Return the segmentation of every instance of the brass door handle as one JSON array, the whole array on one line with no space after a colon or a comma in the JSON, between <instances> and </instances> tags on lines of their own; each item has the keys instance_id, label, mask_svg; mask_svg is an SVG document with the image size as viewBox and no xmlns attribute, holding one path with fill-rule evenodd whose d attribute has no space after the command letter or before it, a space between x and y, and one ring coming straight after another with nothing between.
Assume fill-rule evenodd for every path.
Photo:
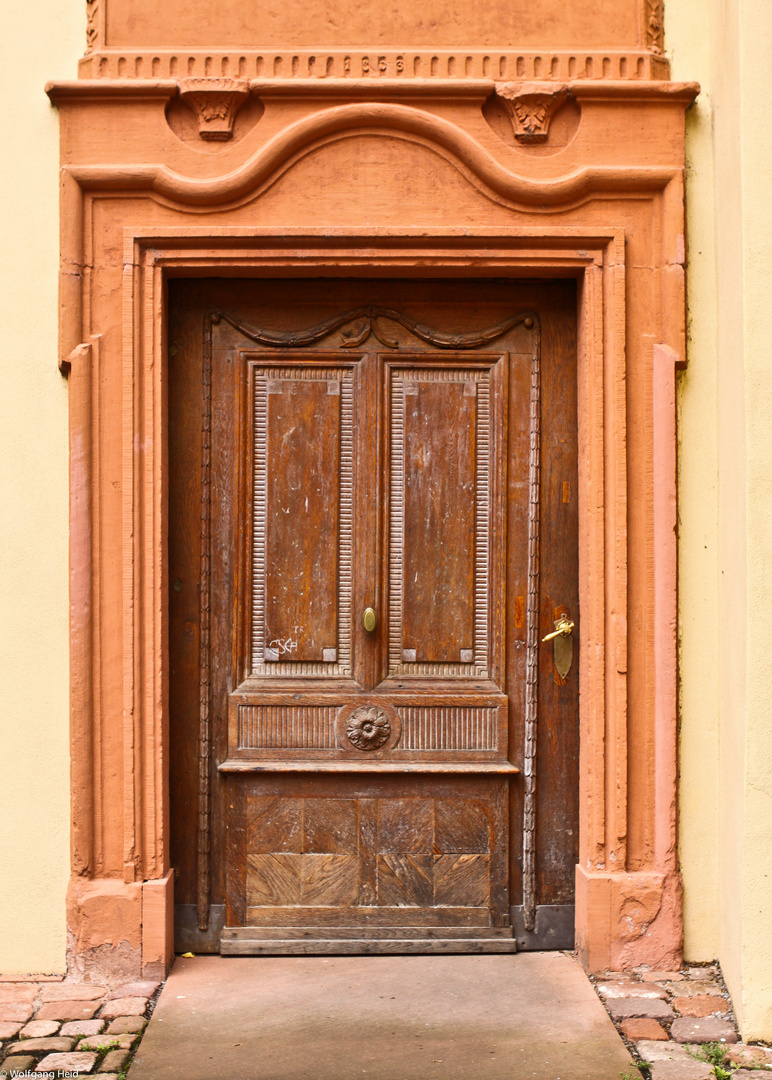
<instances>
[{"instance_id":1,"label":"brass door handle","mask_svg":"<svg viewBox=\"0 0 772 1080\"><path fill-rule=\"evenodd\" d=\"M542 638L542 644L558 637L567 637L572 634L575 624L564 613L554 624L555 630Z\"/></svg>"},{"instance_id":2,"label":"brass door handle","mask_svg":"<svg viewBox=\"0 0 772 1080\"><path fill-rule=\"evenodd\" d=\"M376 614L373 608L367 607L364 612L363 617L363 625L365 630L369 633L371 633L375 630L377 622Z\"/></svg>"},{"instance_id":3,"label":"brass door handle","mask_svg":"<svg viewBox=\"0 0 772 1080\"><path fill-rule=\"evenodd\" d=\"M572 635L575 625L564 610L554 622L555 629L543 638L542 642L553 641L553 656L555 670L561 682L564 684L572 663L573 649L573 640Z\"/></svg>"}]
</instances>

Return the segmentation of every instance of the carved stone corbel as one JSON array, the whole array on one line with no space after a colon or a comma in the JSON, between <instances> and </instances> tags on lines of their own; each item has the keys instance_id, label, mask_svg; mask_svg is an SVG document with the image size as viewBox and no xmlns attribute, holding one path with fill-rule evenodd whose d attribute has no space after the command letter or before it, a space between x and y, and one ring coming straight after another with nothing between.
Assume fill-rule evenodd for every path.
<instances>
[{"instance_id":1,"label":"carved stone corbel","mask_svg":"<svg viewBox=\"0 0 772 1080\"><path fill-rule=\"evenodd\" d=\"M229 78L203 77L180 80L179 89L180 99L193 111L198 121L200 138L209 141L225 141L232 138L234 120L239 108L246 102L249 96L249 84L247 80Z\"/></svg>"},{"instance_id":2,"label":"carved stone corbel","mask_svg":"<svg viewBox=\"0 0 772 1080\"><path fill-rule=\"evenodd\" d=\"M568 86L557 83L496 83L496 94L502 101L512 120L516 141L525 144L544 143L548 137L549 126L553 116L568 96Z\"/></svg>"}]
</instances>

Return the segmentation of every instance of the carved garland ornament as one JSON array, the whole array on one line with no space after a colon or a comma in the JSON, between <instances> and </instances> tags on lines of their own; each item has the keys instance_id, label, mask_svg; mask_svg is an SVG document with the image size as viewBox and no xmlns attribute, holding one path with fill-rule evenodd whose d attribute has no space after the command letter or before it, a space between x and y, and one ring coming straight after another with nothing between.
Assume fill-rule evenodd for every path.
<instances>
[{"instance_id":1,"label":"carved garland ornament","mask_svg":"<svg viewBox=\"0 0 772 1080\"><path fill-rule=\"evenodd\" d=\"M400 343L385 331L381 324L381 319L398 323L419 339L438 348L447 349L468 349L488 344L520 323L530 328L533 322L530 315L518 314L486 330L452 334L441 332L414 320L402 312L374 305L370 305L341 313L307 329L285 332L255 328L224 311L214 311L208 316L214 324L223 319L250 340L262 345L280 348L296 348L314 344L336 330L341 329L341 348L355 348L361 346L371 334L385 347L397 349ZM356 325L344 330L351 322Z\"/></svg>"},{"instance_id":2,"label":"carved garland ornament","mask_svg":"<svg viewBox=\"0 0 772 1080\"><path fill-rule=\"evenodd\" d=\"M349 716L346 727L346 733L349 740L354 746L363 751L372 751L378 749L388 740L391 733L391 725L388 717L385 712L376 706L367 706L356 710Z\"/></svg>"}]
</instances>

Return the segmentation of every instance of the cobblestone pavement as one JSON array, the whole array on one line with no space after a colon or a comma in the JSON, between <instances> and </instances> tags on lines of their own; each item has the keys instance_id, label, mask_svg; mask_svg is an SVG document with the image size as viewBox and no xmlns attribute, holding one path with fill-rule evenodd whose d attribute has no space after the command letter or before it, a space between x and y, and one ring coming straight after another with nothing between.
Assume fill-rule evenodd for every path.
<instances>
[{"instance_id":1,"label":"cobblestone pavement","mask_svg":"<svg viewBox=\"0 0 772 1080\"><path fill-rule=\"evenodd\" d=\"M112 988L55 977L37 976L25 979L0 976L0 1080L16 1076L73 1077L96 1075L101 1080L123 1080L151 1014L161 983L139 980Z\"/></svg>"},{"instance_id":2,"label":"cobblestone pavement","mask_svg":"<svg viewBox=\"0 0 772 1080\"><path fill-rule=\"evenodd\" d=\"M650 1080L759 1080L772 1072L772 1049L762 1045L748 1045L740 1042L730 999L717 963L668 971L639 968L632 972L609 972L591 979L612 1020L639 1064L640 1074Z\"/></svg>"}]
</instances>

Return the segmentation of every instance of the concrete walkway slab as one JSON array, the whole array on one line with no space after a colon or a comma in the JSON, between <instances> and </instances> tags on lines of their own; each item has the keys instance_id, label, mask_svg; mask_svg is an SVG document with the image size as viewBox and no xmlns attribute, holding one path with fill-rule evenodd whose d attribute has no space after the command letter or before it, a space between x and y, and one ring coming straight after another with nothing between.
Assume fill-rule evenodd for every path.
<instances>
[{"instance_id":1,"label":"concrete walkway slab","mask_svg":"<svg viewBox=\"0 0 772 1080\"><path fill-rule=\"evenodd\" d=\"M289 957L177 959L131 1068L129 1080L503 1080L616 1080L632 1060L579 964L569 955L558 953L524 953L516 955Z\"/></svg>"}]
</instances>

